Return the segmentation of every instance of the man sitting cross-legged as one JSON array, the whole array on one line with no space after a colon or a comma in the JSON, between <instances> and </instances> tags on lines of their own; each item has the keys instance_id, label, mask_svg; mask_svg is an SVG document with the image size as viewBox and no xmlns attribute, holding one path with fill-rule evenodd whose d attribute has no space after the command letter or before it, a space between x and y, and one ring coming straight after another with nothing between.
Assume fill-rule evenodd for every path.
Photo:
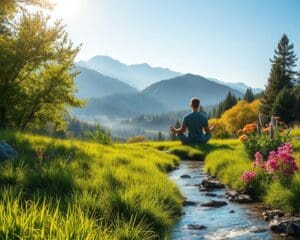
<instances>
[{"instance_id":1,"label":"man sitting cross-legged","mask_svg":"<svg viewBox=\"0 0 300 240\"><path fill-rule=\"evenodd\" d=\"M206 143L211 138L211 134L214 130L216 126L212 126L210 129L208 126L208 119L204 113L199 112L200 102L201 101L197 98L192 98L190 102L190 107L191 105L192 112L184 116L183 122L181 127L177 129L172 126L170 127L170 131L174 133L176 133L177 137L183 144L190 143ZM187 137L184 133L188 128L188 135ZM203 130L204 128L205 133L204 135Z\"/></svg>"}]
</instances>

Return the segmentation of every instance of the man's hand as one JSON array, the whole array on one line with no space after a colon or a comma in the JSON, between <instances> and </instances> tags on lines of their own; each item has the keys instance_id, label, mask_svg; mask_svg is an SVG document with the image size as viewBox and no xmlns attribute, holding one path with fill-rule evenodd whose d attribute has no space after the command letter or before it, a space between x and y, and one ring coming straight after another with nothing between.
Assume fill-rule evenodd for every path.
<instances>
[{"instance_id":1,"label":"man's hand","mask_svg":"<svg viewBox=\"0 0 300 240\"><path fill-rule=\"evenodd\" d=\"M175 133L176 133L176 129L172 126L170 128L170 132Z\"/></svg>"}]
</instances>

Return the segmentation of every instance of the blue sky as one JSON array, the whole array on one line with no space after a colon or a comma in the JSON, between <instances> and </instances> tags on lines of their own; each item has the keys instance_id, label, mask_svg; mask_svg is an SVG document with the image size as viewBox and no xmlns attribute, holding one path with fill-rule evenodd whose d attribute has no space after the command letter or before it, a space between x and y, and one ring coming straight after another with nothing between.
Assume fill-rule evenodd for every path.
<instances>
[{"instance_id":1,"label":"blue sky","mask_svg":"<svg viewBox=\"0 0 300 240\"><path fill-rule=\"evenodd\" d=\"M62 17L72 40L76 44L83 44L77 60L86 60L98 54L110 56L128 64L141 63L146 62L153 66L161 66L185 73L189 72L207 77L213 77L224 81L243 82L255 87L262 87L266 84L270 68L269 58L272 57L274 49L283 33L286 33L295 46L295 53L300 57L300 0L57 0L57 8L54 12L54 17Z\"/></svg>"}]
</instances>

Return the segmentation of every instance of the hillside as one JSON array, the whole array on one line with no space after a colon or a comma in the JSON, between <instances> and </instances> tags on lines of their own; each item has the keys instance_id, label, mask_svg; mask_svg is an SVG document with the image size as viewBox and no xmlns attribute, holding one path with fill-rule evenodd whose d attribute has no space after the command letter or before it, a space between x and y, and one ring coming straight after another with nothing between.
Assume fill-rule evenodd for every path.
<instances>
[{"instance_id":1,"label":"hillside","mask_svg":"<svg viewBox=\"0 0 300 240\"><path fill-rule=\"evenodd\" d=\"M173 111L185 109L189 108L189 100L193 97L198 97L201 101L201 105L213 105L218 103L223 100L230 90L236 97L243 97L243 93L234 89L228 87L214 82L200 76L190 74L186 74L175 78L161 81L157 83L153 84L142 91L143 93L153 97L160 101L168 107L168 110Z\"/></svg>"},{"instance_id":2,"label":"hillside","mask_svg":"<svg viewBox=\"0 0 300 240\"><path fill-rule=\"evenodd\" d=\"M98 55L94 57L87 61L81 61L77 63L77 65L89 68L97 71L103 74L111 77L116 78L134 87L139 89L143 89L151 84L159 81L163 79L167 79L182 75L181 73L176 72L172 71L167 68L155 67L151 67L148 63L128 65L121 62L110 57Z\"/></svg>"},{"instance_id":3,"label":"hillside","mask_svg":"<svg viewBox=\"0 0 300 240\"><path fill-rule=\"evenodd\" d=\"M121 81L117 79L106 76L96 71L80 66L76 66L76 71L81 73L76 77L75 82L78 89L79 90L77 94L78 97L87 99L90 98L98 98L118 93L133 93L138 91L136 89Z\"/></svg>"},{"instance_id":4,"label":"hillside","mask_svg":"<svg viewBox=\"0 0 300 240\"><path fill-rule=\"evenodd\" d=\"M260 93L264 90L260 88L253 88L241 82L236 83L232 82L226 82L213 78L207 78L207 79L223 85L225 85L231 88L239 91L243 93L245 93L248 88L251 88L254 94Z\"/></svg>"},{"instance_id":5,"label":"hillside","mask_svg":"<svg viewBox=\"0 0 300 240\"><path fill-rule=\"evenodd\" d=\"M97 115L112 117L131 117L143 113L149 114L154 113L160 113L165 111L168 109L160 101L150 96L146 95L142 93L134 93L130 94L116 94L108 96L101 98L93 98L89 100L85 108L79 109L74 109L74 114L79 115L84 118L88 116L92 116L97 117Z\"/></svg>"}]
</instances>

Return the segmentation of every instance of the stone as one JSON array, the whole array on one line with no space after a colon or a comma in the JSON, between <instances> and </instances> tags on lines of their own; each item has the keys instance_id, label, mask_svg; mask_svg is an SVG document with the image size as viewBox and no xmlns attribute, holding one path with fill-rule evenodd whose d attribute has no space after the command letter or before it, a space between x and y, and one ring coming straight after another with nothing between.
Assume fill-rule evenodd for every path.
<instances>
[{"instance_id":1,"label":"stone","mask_svg":"<svg viewBox=\"0 0 300 240\"><path fill-rule=\"evenodd\" d=\"M2 141L0 141L0 161L5 161L5 160L17 157L18 153L9 145L6 143Z\"/></svg>"},{"instance_id":2,"label":"stone","mask_svg":"<svg viewBox=\"0 0 300 240\"><path fill-rule=\"evenodd\" d=\"M206 193L205 196L212 197L217 197L217 194L211 193Z\"/></svg>"},{"instance_id":3,"label":"stone","mask_svg":"<svg viewBox=\"0 0 300 240\"><path fill-rule=\"evenodd\" d=\"M202 184L203 187L208 188L225 188L225 185L224 184L219 182L220 181L212 180L204 179L201 184Z\"/></svg>"},{"instance_id":4,"label":"stone","mask_svg":"<svg viewBox=\"0 0 300 240\"><path fill-rule=\"evenodd\" d=\"M199 187L199 191L202 192L207 192L215 190L212 188L207 188L200 186Z\"/></svg>"},{"instance_id":5,"label":"stone","mask_svg":"<svg viewBox=\"0 0 300 240\"><path fill-rule=\"evenodd\" d=\"M225 193L226 197L230 198L229 197L235 198L233 197L236 197L239 193L239 192L235 190L230 190L232 191L228 191Z\"/></svg>"},{"instance_id":6,"label":"stone","mask_svg":"<svg viewBox=\"0 0 300 240\"><path fill-rule=\"evenodd\" d=\"M263 216L265 220L265 221L269 221L274 219L275 218L279 218L284 216L284 213L280 210L274 209L276 210L267 210L263 212Z\"/></svg>"},{"instance_id":7,"label":"stone","mask_svg":"<svg viewBox=\"0 0 300 240\"><path fill-rule=\"evenodd\" d=\"M202 203L201 206L204 207L216 207L214 208L221 207L226 205L228 204L224 201L219 201L211 200L208 202Z\"/></svg>"},{"instance_id":8,"label":"stone","mask_svg":"<svg viewBox=\"0 0 300 240\"><path fill-rule=\"evenodd\" d=\"M251 196L245 194L241 194L231 200L232 201L239 203L251 203L253 202L253 198L252 200Z\"/></svg>"},{"instance_id":9,"label":"stone","mask_svg":"<svg viewBox=\"0 0 300 240\"><path fill-rule=\"evenodd\" d=\"M193 230L202 230L208 228L206 226L197 224L188 224L187 227L188 229Z\"/></svg>"},{"instance_id":10,"label":"stone","mask_svg":"<svg viewBox=\"0 0 300 240\"><path fill-rule=\"evenodd\" d=\"M235 213L235 211L234 210L230 210L229 213Z\"/></svg>"},{"instance_id":11,"label":"stone","mask_svg":"<svg viewBox=\"0 0 300 240\"><path fill-rule=\"evenodd\" d=\"M186 200L184 201L183 202L183 206L194 206L197 204L195 202Z\"/></svg>"},{"instance_id":12,"label":"stone","mask_svg":"<svg viewBox=\"0 0 300 240\"><path fill-rule=\"evenodd\" d=\"M279 218L281 219L276 219L272 220L269 224L270 229L274 232L280 234L285 234L300 237L300 218Z\"/></svg>"},{"instance_id":13,"label":"stone","mask_svg":"<svg viewBox=\"0 0 300 240\"><path fill-rule=\"evenodd\" d=\"M184 174L185 175L181 175L180 178L191 178L191 176L190 175Z\"/></svg>"},{"instance_id":14,"label":"stone","mask_svg":"<svg viewBox=\"0 0 300 240\"><path fill-rule=\"evenodd\" d=\"M230 201L238 203L250 203L254 202L254 201L251 196L243 193L241 193L235 190L230 190L232 191L229 191L225 193L225 197Z\"/></svg>"}]
</instances>

